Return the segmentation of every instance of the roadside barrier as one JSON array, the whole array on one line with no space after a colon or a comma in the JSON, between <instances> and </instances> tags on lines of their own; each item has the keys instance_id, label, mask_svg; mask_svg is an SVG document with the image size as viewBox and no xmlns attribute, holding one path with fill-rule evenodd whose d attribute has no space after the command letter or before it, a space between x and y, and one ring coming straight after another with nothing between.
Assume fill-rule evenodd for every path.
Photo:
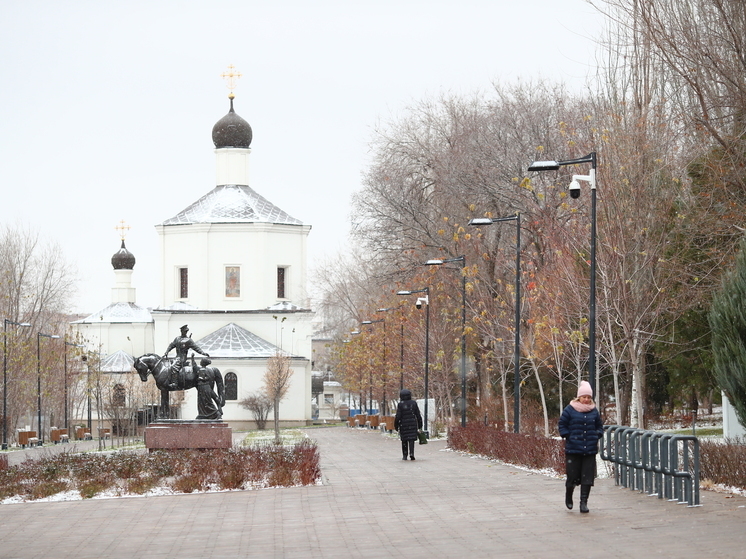
<instances>
[{"instance_id":1,"label":"roadside barrier","mask_svg":"<svg viewBox=\"0 0 746 559\"><path fill-rule=\"evenodd\" d=\"M614 463L615 484L625 487L680 503L686 503L689 507L700 506L699 489L700 470L699 451L699 442L696 436L663 433L616 425L606 426L601 449L601 459Z\"/></svg>"}]
</instances>

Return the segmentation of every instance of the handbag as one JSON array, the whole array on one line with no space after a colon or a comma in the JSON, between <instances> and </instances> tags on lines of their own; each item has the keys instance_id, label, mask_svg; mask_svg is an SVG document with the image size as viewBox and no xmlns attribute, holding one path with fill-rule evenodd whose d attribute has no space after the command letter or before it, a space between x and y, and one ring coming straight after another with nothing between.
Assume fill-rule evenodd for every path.
<instances>
[{"instance_id":1,"label":"handbag","mask_svg":"<svg viewBox=\"0 0 746 559\"><path fill-rule=\"evenodd\" d=\"M423 445L428 443L428 441L426 433L422 430L418 430L418 441L420 445Z\"/></svg>"}]
</instances>

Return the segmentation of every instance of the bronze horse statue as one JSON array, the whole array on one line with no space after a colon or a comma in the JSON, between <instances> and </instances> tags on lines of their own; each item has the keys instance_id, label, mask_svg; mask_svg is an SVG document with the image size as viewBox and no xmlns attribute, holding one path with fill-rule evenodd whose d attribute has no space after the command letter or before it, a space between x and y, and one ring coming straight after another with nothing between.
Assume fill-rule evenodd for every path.
<instances>
[{"instance_id":1,"label":"bronze horse statue","mask_svg":"<svg viewBox=\"0 0 746 559\"><path fill-rule=\"evenodd\" d=\"M156 383L156 387L161 391L161 402L158 414L158 419L170 419L169 391L180 390L185 390L197 387L198 374L189 366L185 366L179 371L177 379L177 385L174 389L170 385L170 377L172 365L170 361L156 354L150 353L134 359L134 367L143 382L148 381L148 375L151 373Z\"/></svg>"}]
</instances>

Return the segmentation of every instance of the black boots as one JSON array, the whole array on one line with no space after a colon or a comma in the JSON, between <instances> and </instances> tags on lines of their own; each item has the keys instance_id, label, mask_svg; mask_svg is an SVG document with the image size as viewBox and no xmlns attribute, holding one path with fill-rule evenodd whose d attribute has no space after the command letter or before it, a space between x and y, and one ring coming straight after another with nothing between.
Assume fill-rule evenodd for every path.
<instances>
[{"instance_id":1,"label":"black boots","mask_svg":"<svg viewBox=\"0 0 746 559\"><path fill-rule=\"evenodd\" d=\"M565 501L566 507L570 510L572 510L573 506L573 498L574 486L569 486L571 487L566 487L566 492Z\"/></svg>"},{"instance_id":2,"label":"black boots","mask_svg":"<svg viewBox=\"0 0 746 559\"><path fill-rule=\"evenodd\" d=\"M582 513L588 513L589 511L587 504L588 499L591 489L591 485L581 485L580 511Z\"/></svg>"}]
</instances>

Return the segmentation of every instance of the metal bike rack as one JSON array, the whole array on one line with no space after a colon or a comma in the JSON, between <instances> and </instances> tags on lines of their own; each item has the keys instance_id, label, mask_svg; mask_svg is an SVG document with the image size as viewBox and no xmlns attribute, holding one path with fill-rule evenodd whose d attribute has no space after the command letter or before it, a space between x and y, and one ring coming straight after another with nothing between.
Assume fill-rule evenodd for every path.
<instances>
[{"instance_id":1,"label":"metal bike rack","mask_svg":"<svg viewBox=\"0 0 746 559\"><path fill-rule=\"evenodd\" d=\"M615 484L680 503L686 503L689 507L700 506L699 489L700 470L699 453L699 442L696 436L670 434L616 425L605 426L605 432L601 447L601 458L614 464Z\"/></svg>"}]
</instances>

